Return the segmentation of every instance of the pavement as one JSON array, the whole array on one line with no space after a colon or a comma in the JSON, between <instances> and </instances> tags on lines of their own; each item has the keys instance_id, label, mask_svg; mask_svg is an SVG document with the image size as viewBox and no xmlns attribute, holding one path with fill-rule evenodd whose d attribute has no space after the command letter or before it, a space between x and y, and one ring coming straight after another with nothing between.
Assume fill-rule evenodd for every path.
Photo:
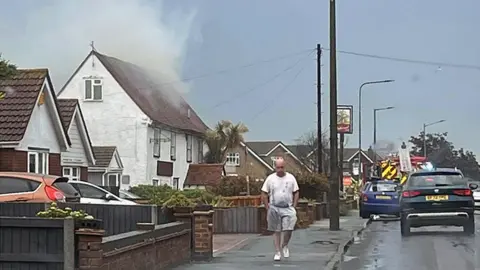
<instances>
[{"instance_id":1,"label":"pavement","mask_svg":"<svg viewBox=\"0 0 480 270\"><path fill-rule=\"evenodd\" d=\"M355 236L367 226L367 220L360 219L357 211L351 211L350 215L345 217L341 217L340 223L341 231L329 231L329 220L318 221L308 228L294 231L289 247L290 251L290 258L277 262L272 261L274 253L272 236L257 236L248 235L244 241L239 244L235 245L235 241L240 242L238 236L231 236L232 241L231 248L225 248L218 250L221 245L217 245L217 249L213 261L206 263L200 263L185 265L175 268L177 270L210 270L219 269L228 270L243 269L263 269L265 270L283 268L291 268L298 267L302 269L333 269L334 261L341 259L341 253L343 253L346 245L352 243Z\"/></svg>"},{"instance_id":2,"label":"pavement","mask_svg":"<svg viewBox=\"0 0 480 270\"><path fill-rule=\"evenodd\" d=\"M473 270L480 269L480 216L477 212L476 219L476 236L468 236L462 233L462 227L445 227L441 226L435 227L412 228L412 236L401 238L399 221L373 221L368 228L364 230L343 257L343 261L338 266L337 270L398 270L402 269L429 270Z\"/></svg>"}]
</instances>

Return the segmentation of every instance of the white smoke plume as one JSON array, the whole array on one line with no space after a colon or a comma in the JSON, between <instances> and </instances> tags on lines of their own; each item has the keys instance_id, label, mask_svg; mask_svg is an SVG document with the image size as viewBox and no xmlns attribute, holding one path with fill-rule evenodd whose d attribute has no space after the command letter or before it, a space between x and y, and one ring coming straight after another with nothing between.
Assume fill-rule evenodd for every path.
<instances>
[{"instance_id":1,"label":"white smoke plume","mask_svg":"<svg viewBox=\"0 0 480 270\"><path fill-rule=\"evenodd\" d=\"M51 71L57 92L90 51L90 42L93 41L98 52L133 63L159 75L162 79L162 83L177 82L171 86L181 93L188 91L188 84L179 83L182 66L187 48L187 44L191 41L199 41L199 30L194 28L196 15L195 10L181 11L166 10L163 1L119 0L67 0L38 1L18 0L23 3L29 3L36 8L25 9L21 22L0 18L1 31L8 29L8 35L2 35L0 49L6 58L23 68L48 67Z\"/></svg>"}]
</instances>

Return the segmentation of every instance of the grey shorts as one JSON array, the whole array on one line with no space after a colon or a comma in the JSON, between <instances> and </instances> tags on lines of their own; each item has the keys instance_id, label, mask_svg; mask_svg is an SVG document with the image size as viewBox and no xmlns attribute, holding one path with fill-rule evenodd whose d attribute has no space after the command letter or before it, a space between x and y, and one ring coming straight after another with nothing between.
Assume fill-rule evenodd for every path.
<instances>
[{"instance_id":1,"label":"grey shorts","mask_svg":"<svg viewBox=\"0 0 480 270\"><path fill-rule=\"evenodd\" d=\"M282 208L276 207L271 205L268 210L267 215L268 231L273 231L277 232L282 231L293 231L295 227L297 220L297 215L296 211L294 207Z\"/></svg>"}]
</instances>

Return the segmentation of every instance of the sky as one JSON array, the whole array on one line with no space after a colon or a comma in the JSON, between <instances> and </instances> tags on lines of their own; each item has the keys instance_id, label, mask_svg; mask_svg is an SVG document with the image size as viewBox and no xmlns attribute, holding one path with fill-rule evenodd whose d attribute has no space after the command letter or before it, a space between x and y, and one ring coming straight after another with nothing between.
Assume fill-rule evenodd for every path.
<instances>
[{"instance_id":1,"label":"sky","mask_svg":"<svg viewBox=\"0 0 480 270\"><path fill-rule=\"evenodd\" d=\"M248 141L275 140L292 143L303 134L316 130L316 56L314 50L318 42L325 48L322 58L323 107L323 129L329 128L329 0L172 0L158 1L124 0L110 1L74 0L68 1L0 0L1 7L6 10L0 19L0 53L20 67L48 67L58 90L88 53L91 40L99 52L141 65L159 72L181 92L206 123L211 126L222 119L245 123L250 130L246 136ZM354 134L345 136L349 147L358 147L358 88L366 81L393 79L395 83L370 85L362 89L362 146L369 147L373 139L373 108L395 106L393 110L379 112L377 116L377 137L379 141L392 142L398 145L413 135L418 135L424 124L444 119L445 123L429 126L427 132L448 132L448 137L455 145L480 153L480 146L477 104L480 99L480 68L469 68L409 63L342 53L343 51L380 56L465 65L480 66L480 37L478 33L480 0L451 1L447 0L339 0L337 5L337 66L338 104L354 106Z\"/></svg>"}]
</instances>

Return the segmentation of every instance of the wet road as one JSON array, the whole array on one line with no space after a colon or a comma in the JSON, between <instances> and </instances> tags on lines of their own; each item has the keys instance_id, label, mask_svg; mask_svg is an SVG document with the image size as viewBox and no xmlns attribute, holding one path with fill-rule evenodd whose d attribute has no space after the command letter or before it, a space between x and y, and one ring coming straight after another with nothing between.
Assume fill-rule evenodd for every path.
<instances>
[{"instance_id":1,"label":"wet road","mask_svg":"<svg viewBox=\"0 0 480 270\"><path fill-rule=\"evenodd\" d=\"M480 215L476 215L476 236L467 236L463 234L461 227L434 227L412 228L412 236L402 238L400 234L399 221L391 221L387 222L379 221L374 221L370 226L349 250L344 256L344 260L337 269L340 270L403 270L407 269L422 270L476 270L480 269Z\"/></svg>"}]
</instances>

